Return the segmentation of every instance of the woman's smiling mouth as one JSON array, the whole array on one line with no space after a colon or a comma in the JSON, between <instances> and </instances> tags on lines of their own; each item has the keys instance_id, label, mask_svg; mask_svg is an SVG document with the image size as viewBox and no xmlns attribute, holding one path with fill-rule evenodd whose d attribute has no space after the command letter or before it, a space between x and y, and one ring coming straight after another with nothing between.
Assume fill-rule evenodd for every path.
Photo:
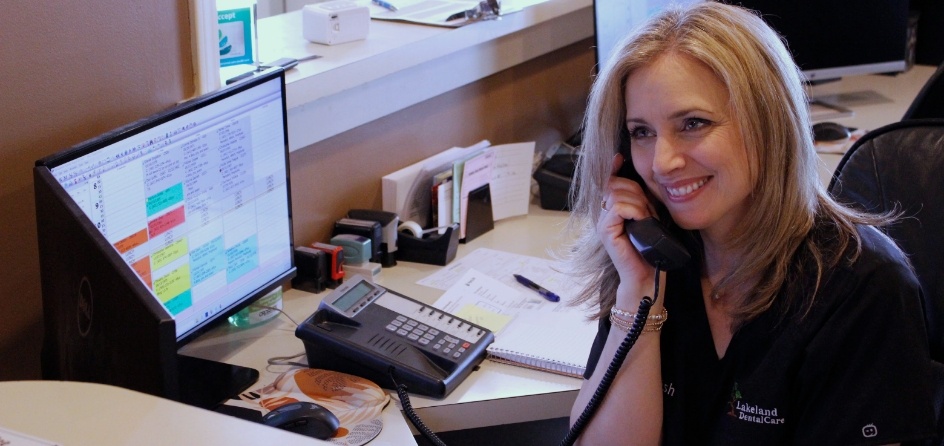
<instances>
[{"instance_id":1,"label":"woman's smiling mouth","mask_svg":"<svg viewBox=\"0 0 944 446\"><path fill-rule=\"evenodd\" d=\"M711 179L708 177L684 186L678 187L665 187L665 188L669 195L673 198L681 198L699 189L707 183Z\"/></svg>"}]
</instances>

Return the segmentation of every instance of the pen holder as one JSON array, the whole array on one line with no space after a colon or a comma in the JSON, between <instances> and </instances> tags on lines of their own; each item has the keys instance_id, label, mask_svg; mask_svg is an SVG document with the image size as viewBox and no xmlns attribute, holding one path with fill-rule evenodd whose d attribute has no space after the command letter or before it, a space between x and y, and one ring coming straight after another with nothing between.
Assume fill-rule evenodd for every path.
<instances>
[{"instance_id":1,"label":"pen holder","mask_svg":"<svg viewBox=\"0 0 944 446\"><path fill-rule=\"evenodd\" d=\"M398 261L404 261L444 266L453 260L457 254L459 232L458 234L457 225L452 225L442 234L431 234L427 237L417 237L409 233L402 232L398 235L396 256Z\"/></svg>"}]
</instances>

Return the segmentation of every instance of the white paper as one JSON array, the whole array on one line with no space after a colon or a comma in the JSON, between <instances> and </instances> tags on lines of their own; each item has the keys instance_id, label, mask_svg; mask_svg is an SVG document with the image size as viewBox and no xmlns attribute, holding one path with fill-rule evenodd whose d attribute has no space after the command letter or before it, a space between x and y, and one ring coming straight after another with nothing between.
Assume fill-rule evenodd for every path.
<instances>
[{"instance_id":1,"label":"white paper","mask_svg":"<svg viewBox=\"0 0 944 446\"><path fill-rule=\"evenodd\" d=\"M431 200L430 189L432 177L445 169L452 167L454 161L468 156L491 144L485 139L476 144L467 148L453 147L423 160L386 175L382 179L382 200L383 210L396 213L400 217L400 221L414 221L426 228Z\"/></svg>"},{"instance_id":2,"label":"white paper","mask_svg":"<svg viewBox=\"0 0 944 446\"><path fill-rule=\"evenodd\" d=\"M547 370L556 370L572 376L583 374L590 349L597 330L596 323L588 319L588 312L581 308L567 305L563 302L554 303L541 298L534 291L520 285L510 286L471 267L466 270L435 304L436 308L452 313L466 312L471 305L493 313L514 318L495 333L495 342L488 347L489 353L518 364L525 364Z\"/></svg>"},{"instance_id":3,"label":"white paper","mask_svg":"<svg viewBox=\"0 0 944 446\"><path fill-rule=\"evenodd\" d=\"M418 282L418 284L447 291L436 304L450 305L454 308L461 308L472 299L452 289L461 283L465 275L471 270L477 275L486 276L503 285L508 289L517 290L519 295L492 301L497 305L501 303L503 314L513 314L523 308L531 310L560 312L583 311L578 307L568 305L576 296L580 288L570 275L563 273L559 263L545 259L521 255L485 248L479 248L465 256L454 261ZM517 274L524 276L561 297L561 301L556 303L548 301L535 292L518 283L512 275ZM480 279L478 283L489 283Z\"/></svg>"},{"instance_id":4,"label":"white paper","mask_svg":"<svg viewBox=\"0 0 944 446\"><path fill-rule=\"evenodd\" d=\"M451 313L456 313L467 305L473 305L495 313L513 315L519 310L523 308L531 309L540 306L540 301L526 297L522 292L485 275L473 269L468 269L457 283L446 291L434 305L438 309Z\"/></svg>"},{"instance_id":5,"label":"white paper","mask_svg":"<svg viewBox=\"0 0 944 446\"><path fill-rule=\"evenodd\" d=\"M456 27L469 23L467 20L454 20L447 23L446 18L456 13L474 8L479 3L475 1L430 0L389 0L389 2L397 7L397 11L393 11L372 9L371 17L375 19L403 21L439 26Z\"/></svg>"},{"instance_id":6,"label":"white paper","mask_svg":"<svg viewBox=\"0 0 944 446\"><path fill-rule=\"evenodd\" d=\"M60 446L60 443L53 442L17 432L0 427L0 446Z\"/></svg>"},{"instance_id":7,"label":"white paper","mask_svg":"<svg viewBox=\"0 0 944 446\"><path fill-rule=\"evenodd\" d=\"M378 6L369 4L372 19L403 21L431 25L449 27L458 27L474 22L467 20L456 20L448 22L444 19L455 13L474 8L479 2L475 0L470 1L456 0L389 0L389 2L397 7L398 11L390 11ZM548 0L505 0L501 2L500 15L504 15L519 11L526 7L541 3Z\"/></svg>"},{"instance_id":8,"label":"white paper","mask_svg":"<svg viewBox=\"0 0 944 446\"><path fill-rule=\"evenodd\" d=\"M531 182L535 143L531 142L500 145L491 147L490 150L494 151L496 160L492 170L490 185L490 191L492 195L493 217L495 221L510 217L521 215L527 215L530 199Z\"/></svg>"}]
</instances>

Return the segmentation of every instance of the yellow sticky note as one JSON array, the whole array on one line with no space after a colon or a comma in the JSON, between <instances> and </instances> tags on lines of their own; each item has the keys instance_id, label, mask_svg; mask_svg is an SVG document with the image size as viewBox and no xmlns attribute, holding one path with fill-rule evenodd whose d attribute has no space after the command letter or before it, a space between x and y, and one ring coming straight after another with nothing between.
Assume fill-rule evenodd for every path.
<instances>
[{"instance_id":1,"label":"yellow sticky note","mask_svg":"<svg viewBox=\"0 0 944 446\"><path fill-rule=\"evenodd\" d=\"M488 329L495 333L499 332L512 318L511 316L492 312L472 304L468 304L455 313L455 315L470 322Z\"/></svg>"}]
</instances>

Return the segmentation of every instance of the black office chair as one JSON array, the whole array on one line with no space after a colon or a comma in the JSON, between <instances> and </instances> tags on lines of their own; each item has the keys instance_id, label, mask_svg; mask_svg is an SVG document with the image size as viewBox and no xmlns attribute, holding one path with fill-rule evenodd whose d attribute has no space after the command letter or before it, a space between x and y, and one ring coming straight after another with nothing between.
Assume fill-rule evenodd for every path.
<instances>
[{"instance_id":1,"label":"black office chair","mask_svg":"<svg viewBox=\"0 0 944 446\"><path fill-rule=\"evenodd\" d=\"M904 115L902 120L924 119L931 118L944 118L944 63L942 63L922 88Z\"/></svg>"},{"instance_id":2,"label":"black office chair","mask_svg":"<svg viewBox=\"0 0 944 446\"><path fill-rule=\"evenodd\" d=\"M871 212L902 211L906 217L884 229L886 233L896 241L912 262L923 291L923 308L928 332L935 386L935 410L938 421L938 438L920 445L944 445L944 325L944 250L944 119L925 119L898 122L869 132L857 141L843 157L828 187L829 193L839 201Z\"/></svg>"}]
</instances>

